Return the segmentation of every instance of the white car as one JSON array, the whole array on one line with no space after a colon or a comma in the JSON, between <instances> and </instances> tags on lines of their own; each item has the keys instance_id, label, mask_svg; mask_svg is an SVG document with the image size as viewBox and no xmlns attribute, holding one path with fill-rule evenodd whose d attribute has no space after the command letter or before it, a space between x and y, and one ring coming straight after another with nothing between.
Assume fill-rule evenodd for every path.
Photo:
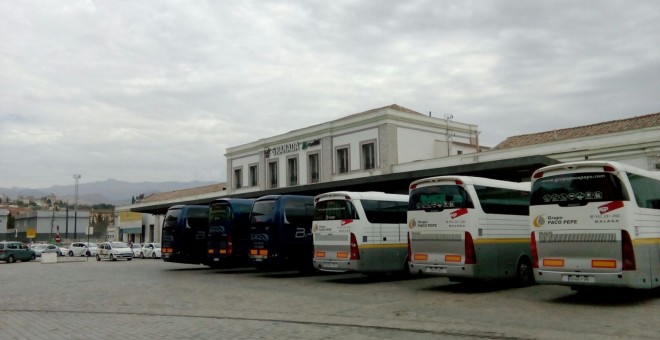
<instances>
[{"instance_id":1,"label":"white car","mask_svg":"<svg viewBox=\"0 0 660 340\"><path fill-rule=\"evenodd\" d=\"M75 242L70 245L68 253L69 256L92 256L96 255L98 246L96 243L89 243L89 245L85 242Z\"/></svg>"},{"instance_id":2,"label":"white car","mask_svg":"<svg viewBox=\"0 0 660 340\"><path fill-rule=\"evenodd\" d=\"M105 242L100 244L97 251L96 256L97 261L100 261L102 259L107 259L111 261L115 261L120 258L123 258L129 261L131 261L133 257L133 252L127 243L123 242Z\"/></svg>"},{"instance_id":3,"label":"white car","mask_svg":"<svg viewBox=\"0 0 660 340\"><path fill-rule=\"evenodd\" d=\"M150 242L152 243L146 243L142 246L140 254L140 258L161 258L161 247L160 243L156 243Z\"/></svg>"},{"instance_id":4,"label":"white car","mask_svg":"<svg viewBox=\"0 0 660 340\"><path fill-rule=\"evenodd\" d=\"M134 258L140 257L141 252L143 244L135 243L131 244L129 244L129 247L132 249Z\"/></svg>"}]
</instances>

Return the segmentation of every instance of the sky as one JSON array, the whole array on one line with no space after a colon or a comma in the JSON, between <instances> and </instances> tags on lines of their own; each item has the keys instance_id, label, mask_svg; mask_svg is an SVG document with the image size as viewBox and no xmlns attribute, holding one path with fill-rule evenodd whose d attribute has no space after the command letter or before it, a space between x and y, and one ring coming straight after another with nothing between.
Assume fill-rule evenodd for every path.
<instances>
[{"instance_id":1,"label":"sky","mask_svg":"<svg viewBox=\"0 0 660 340\"><path fill-rule=\"evenodd\" d=\"M114 179L130 182L191 181L226 181L225 149L361 112L394 104L439 118L452 114L454 121L479 125L481 145L494 146L509 136L573 127L660 112L660 3L656 0L616 1L496 1L354 0L312 1L31 0L0 0L0 187L42 188L74 184L73 174L81 174L79 184Z\"/></svg>"}]
</instances>

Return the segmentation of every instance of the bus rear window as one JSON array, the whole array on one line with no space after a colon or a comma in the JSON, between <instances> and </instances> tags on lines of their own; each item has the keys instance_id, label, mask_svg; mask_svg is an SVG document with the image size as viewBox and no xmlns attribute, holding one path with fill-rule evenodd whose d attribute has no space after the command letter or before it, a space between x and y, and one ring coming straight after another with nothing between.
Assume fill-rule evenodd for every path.
<instances>
[{"instance_id":1,"label":"bus rear window","mask_svg":"<svg viewBox=\"0 0 660 340\"><path fill-rule=\"evenodd\" d=\"M468 193L463 187L455 185L439 185L435 186L431 186L418 188L411 191L409 199L408 208L409 211L416 210L437 211L441 211L446 208L474 208L473 203Z\"/></svg>"},{"instance_id":2,"label":"bus rear window","mask_svg":"<svg viewBox=\"0 0 660 340\"><path fill-rule=\"evenodd\" d=\"M319 202L315 205L314 216L314 220L336 220L355 219L359 219L358 215L353 204L349 201L345 200L328 200Z\"/></svg>"},{"instance_id":3,"label":"bus rear window","mask_svg":"<svg viewBox=\"0 0 660 340\"><path fill-rule=\"evenodd\" d=\"M276 201L274 200L264 200L255 202L251 211L250 219L252 223L261 223L270 221L275 211Z\"/></svg>"},{"instance_id":4,"label":"bus rear window","mask_svg":"<svg viewBox=\"0 0 660 340\"><path fill-rule=\"evenodd\" d=\"M224 221L232 219L233 217L232 211L230 205L226 203L221 204L214 204L210 206L209 213L209 222L218 221Z\"/></svg>"},{"instance_id":5,"label":"bus rear window","mask_svg":"<svg viewBox=\"0 0 660 340\"><path fill-rule=\"evenodd\" d=\"M615 175L610 173L597 172L595 173L578 173L544 177L534 182L532 190L530 205L542 205L557 204L561 206L577 206L586 204L590 202L619 201L628 200L623 190L623 187L620 181Z\"/></svg>"}]
</instances>

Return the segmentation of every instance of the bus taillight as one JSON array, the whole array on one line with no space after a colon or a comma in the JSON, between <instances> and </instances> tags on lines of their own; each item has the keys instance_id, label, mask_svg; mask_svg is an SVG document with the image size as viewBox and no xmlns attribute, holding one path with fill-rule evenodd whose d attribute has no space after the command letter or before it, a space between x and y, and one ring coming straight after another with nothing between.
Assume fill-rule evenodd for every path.
<instances>
[{"instance_id":1,"label":"bus taillight","mask_svg":"<svg viewBox=\"0 0 660 340\"><path fill-rule=\"evenodd\" d=\"M628 232L622 229L622 239L621 243L622 247L622 270L636 270L636 263L635 259L634 250L631 238Z\"/></svg>"},{"instance_id":2,"label":"bus taillight","mask_svg":"<svg viewBox=\"0 0 660 340\"><path fill-rule=\"evenodd\" d=\"M350 259L353 260L359 260L360 258L359 250L356 237L354 233L350 233Z\"/></svg>"},{"instance_id":3,"label":"bus taillight","mask_svg":"<svg viewBox=\"0 0 660 340\"><path fill-rule=\"evenodd\" d=\"M616 169L614 167L607 165L602 167L605 172L616 172Z\"/></svg>"},{"instance_id":4,"label":"bus taillight","mask_svg":"<svg viewBox=\"0 0 660 340\"><path fill-rule=\"evenodd\" d=\"M477 264L476 255L474 244L472 237L470 233L466 231L465 234L465 264Z\"/></svg>"},{"instance_id":5,"label":"bus taillight","mask_svg":"<svg viewBox=\"0 0 660 340\"><path fill-rule=\"evenodd\" d=\"M543 172L537 172L533 174L533 178L536 179L543 177Z\"/></svg>"},{"instance_id":6,"label":"bus taillight","mask_svg":"<svg viewBox=\"0 0 660 340\"><path fill-rule=\"evenodd\" d=\"M531 233L531 249L533 265L533 268L539 268L539 265L537 247L535 237L535 233L533 230Z\"/></svg>"}]
</instances>

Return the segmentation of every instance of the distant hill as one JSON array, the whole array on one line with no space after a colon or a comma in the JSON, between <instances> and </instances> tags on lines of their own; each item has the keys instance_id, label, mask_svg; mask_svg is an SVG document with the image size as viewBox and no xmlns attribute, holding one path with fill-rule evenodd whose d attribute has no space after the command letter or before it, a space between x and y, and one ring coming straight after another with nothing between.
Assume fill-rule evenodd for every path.
<instances>
[{"instance_id":1,"label":"distant hill","mask_svg":"<svg viewBox=\"0 0 660 340\"><path fill-rule=\"evenodd\" d=\"M78 196L80 204L99 204L103 203L110 204L117 206L131 204L132 198L142 194L146 196L151 194L200 187L215 184L218 182L195 181L191 182L146 182L132 183L109 179L105 181L88 183L80 183L78 186ZM27 196L41 197L52 194L56 195L58 199L71 202L75 201L75 185L57 185L49 188L40 189L18 188L0 188L0 193L15 198L20 195Z\"/></svg>"}]
</instances>

